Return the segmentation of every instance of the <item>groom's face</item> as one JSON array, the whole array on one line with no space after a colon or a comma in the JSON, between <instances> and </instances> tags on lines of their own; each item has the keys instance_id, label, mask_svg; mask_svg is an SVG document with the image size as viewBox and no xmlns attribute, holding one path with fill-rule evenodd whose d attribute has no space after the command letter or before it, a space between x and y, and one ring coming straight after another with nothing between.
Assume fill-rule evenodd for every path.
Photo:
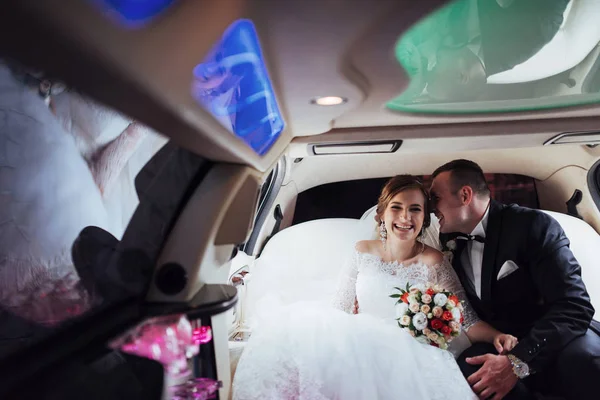
<instances>
[{"instance_id":1,"label":"groom's face","mask_svg":"<svg viewBox=\"0 0 600 400\"><path fill-rule=\"evenodd\" d=\"M465 208L463 203L460 198L459 194L454 192L451 182L451 172L441 172L433 181L431 186L430 193L435 213L439 221L441 233L462 232L465 218Z\"/></svg>"}]
</instances>

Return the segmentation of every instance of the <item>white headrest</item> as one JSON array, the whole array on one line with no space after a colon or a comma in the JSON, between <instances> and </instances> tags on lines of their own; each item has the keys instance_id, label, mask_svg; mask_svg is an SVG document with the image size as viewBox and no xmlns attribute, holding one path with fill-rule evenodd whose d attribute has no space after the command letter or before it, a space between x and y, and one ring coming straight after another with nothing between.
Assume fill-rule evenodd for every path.
<instances>
[{"instance_id":1,"label":"white headrest","mask_svg":"<svg viewBox=\"0 0 600 400\"><path fill-rule=\"evenodd\" d=\"M252 279L247 288L245 303L247 322L251 327L262 312L268 315L270 309L302 300L307 300L328 303L335 290L338 276L345 261L351 256L356 242L360 240L357 234L358 219L329 218L306 222L289 227L279 232L268 242L260 256L252 267Z\"/></svg>"},{"instance_id":2,"label":"white headrest","mask_svg":"<svg viewBox=\"0 0 600 400\"><path fill-rule=\"evenodd\" d=\"M583 220L564 214L556 212L541 210L545 213L553 217L561 226L570 241L570 247L575 257L579 263L582 269L582 277L590 296L597 315L599 315L600 305L600 269L598 266L598 258L597 251L600 247L600 235L588 224Z\"/></svg>"}]
</instances>

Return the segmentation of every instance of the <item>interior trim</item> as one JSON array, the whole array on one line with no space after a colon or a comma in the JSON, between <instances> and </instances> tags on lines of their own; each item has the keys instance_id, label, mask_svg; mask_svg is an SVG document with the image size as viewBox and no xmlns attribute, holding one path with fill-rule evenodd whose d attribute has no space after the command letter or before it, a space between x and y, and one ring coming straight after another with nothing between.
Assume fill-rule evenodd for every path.
<instances>
[{"instance_id":1,"label":"interior trim","mask_svg":"<svg viewBox=\"0 0 600 400\"><path fill-rule=\"evenodd\" d=\"M389 140L387 141L366 141L350 143L311 144L308 145L308 153L315 156L324 155L347 154L364 154L387 153L393 153L397 151L402 144L402 140Z\"/></svg>"},{"instance_id":2,"label":"interior trim","mask_svg":"<svg viewBox=\"0 0 600 400\"><path fill-rule=\"evenodd\" d=\"M596 131L594 132L568 132L562 133L550 139L544 143L544 145L563 144L570 144L593 145L600 144L600 131Z\"/></svg>"},{"instance_id":3,"label":"interior trim","mask_svg":"<svg viewBox=\"0 0 600 400\"><path fill-rule=\"evenodd\" d=\"M259 207L253 228L249 238L243 247L243 251L247 254L252 255L256 246L262 227L267 220L277 198L285 176L286 168L286 161L285 157L282 157L274 169L274 175L270 182L270 187Z\"/></svg>"}]
</instances>

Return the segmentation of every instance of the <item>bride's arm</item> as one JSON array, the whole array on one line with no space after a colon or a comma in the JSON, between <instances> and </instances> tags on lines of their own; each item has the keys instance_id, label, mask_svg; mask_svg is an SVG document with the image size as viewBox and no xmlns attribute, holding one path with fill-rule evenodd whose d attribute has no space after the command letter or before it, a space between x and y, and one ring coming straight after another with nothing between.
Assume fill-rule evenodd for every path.
<instances>
[{"instance_id":1,"label":"bride's arm","mask_svg":"<svg viewBox=\"0 0 600 400\"><path fill-rule=\"evenodd\" d=\"M358 260L359 254L357 250L353 248L353 253L342 268L342 270L338 278L336 289L333 297L331 303L332 306L347 313L356 313L356 280L358 273Z\"/></svg>"},{"instance_id":2,"label":"bride's arm","mask_svg":"<svg viewBox=\"0 0 600 400\"><path fill-rule=\"evenodd\" d=\"M503 350L509 351L517 344L517 340L514 336L502 333L486 322L479 319L479 318L467 299L464 288L461 283L456 273L446 259L438 268L438 284L447 290L455 294L463 304L464 312L463 330L471 342L484 342L493 344L500 354Z\"/></svg>"},{"instance_id":3,"label":"bride's arm","mask_svg":"<svg viewBox=\"0 0 600 400\"><path fill-rule=\"evenodd\" d=\"M518 342L517 338L509 334L505 334L499 331L489 324L481 320L471 326L469 330L465 332L471 342L485 342L493 344L499 354L512 350Z\"/></svg>"}]
</instances>

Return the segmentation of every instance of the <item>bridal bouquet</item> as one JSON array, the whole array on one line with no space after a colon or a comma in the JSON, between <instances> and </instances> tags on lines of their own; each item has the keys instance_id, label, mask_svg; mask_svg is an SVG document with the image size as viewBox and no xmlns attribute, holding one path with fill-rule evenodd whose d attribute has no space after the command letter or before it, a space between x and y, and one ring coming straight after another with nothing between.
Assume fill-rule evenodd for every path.
<instances>
[{"instance_id":1,"label":"bridal bouquet","mask_svg":"<svg viewBox=\"0 0 600 400\"><path fill-rule=\"evenodd\" d=\"M395 288L400 292L389 296L397 299L396 306L396 315L399 326L407 331L420 342L444 349L447 349L449 343L460 334L463 318L463 307L461 301L452 293L442 288L438 285L415 286L411 287L407 284L406 289Z\"/></svg>"}]
</instances>

